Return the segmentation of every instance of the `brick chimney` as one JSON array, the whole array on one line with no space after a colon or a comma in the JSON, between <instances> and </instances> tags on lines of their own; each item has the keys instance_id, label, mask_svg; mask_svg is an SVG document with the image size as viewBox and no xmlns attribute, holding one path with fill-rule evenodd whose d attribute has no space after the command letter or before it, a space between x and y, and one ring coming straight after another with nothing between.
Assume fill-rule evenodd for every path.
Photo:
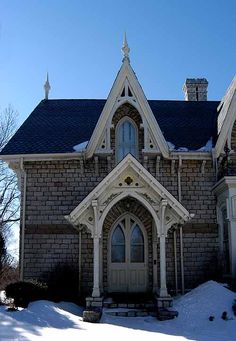
<instances>
[{"instance_id":1,"label":"brick chimney","mask_svg":"<svg viewBox=\"0 0 236 341\"><path fill-rule=\"evenodd\" d=\"M207 101L207 92L208 82L205 78L201 78L193 79L187 78L183 86L183 90L185 95L185 100L188 101Z\"/></svg>"}]
</instances>

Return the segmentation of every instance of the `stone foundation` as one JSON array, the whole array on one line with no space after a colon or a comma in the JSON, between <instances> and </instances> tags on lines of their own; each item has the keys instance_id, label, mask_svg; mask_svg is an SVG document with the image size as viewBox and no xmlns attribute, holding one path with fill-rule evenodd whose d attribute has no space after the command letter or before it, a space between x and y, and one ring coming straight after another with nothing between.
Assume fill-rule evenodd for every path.
<instances>
[{"instance_id":1,"label":"stone foundation","mask_svg":"<svg viewBox=\"0 0 236 341\"><path fill-rule=\"evenodd\" d=\"M104 297L86 297L86 309L91 308L101 308L103 307L103 303Z\"/></svg>"}]
</instances>

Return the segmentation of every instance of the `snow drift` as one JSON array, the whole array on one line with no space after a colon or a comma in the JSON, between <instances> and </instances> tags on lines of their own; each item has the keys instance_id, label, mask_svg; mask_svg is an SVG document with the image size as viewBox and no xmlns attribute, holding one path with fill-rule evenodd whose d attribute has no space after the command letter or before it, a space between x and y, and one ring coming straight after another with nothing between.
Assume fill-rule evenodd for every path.
<instances>
[{"instance_id":1,"label":"snow drift","mask_svg":"<svg viewBox=\"0 0 236 341\"><path fill-rule=\"evenodd\" d=\"M174 301L174 307L179 313L179 317L173 320L160 322L156 318L150 317L140 317L130 318L114 317L104 314L100 323L96 324L87 323L82 321L82 309L74 304L65 302L57 303L46 301L39 301L31 303L27 309L23 309L15 312L7 312L5 306L0 306L0 341L15 340L58 340L83 341L95 339L106 341L119 341L125 339L156 341L185 341L189 340L202 341L231 341L235 340L236 330L236 318L233 314L232 309L232 304L236 295L222 285L212 281L210 281L201 285L187 294L179 298ZM227 311L228 315L230 319L226 321L222 320L221 317L223 311ZM208 316L215 316L214 321L210 322Z\"/></svg>"}]
</instances>

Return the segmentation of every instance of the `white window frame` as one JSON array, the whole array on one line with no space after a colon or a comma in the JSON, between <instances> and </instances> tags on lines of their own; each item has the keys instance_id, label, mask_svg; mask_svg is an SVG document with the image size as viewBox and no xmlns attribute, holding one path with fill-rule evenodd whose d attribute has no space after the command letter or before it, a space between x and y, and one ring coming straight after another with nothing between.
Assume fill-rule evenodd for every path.
<instances>
[{"instance_id":1,"label":"white window frame","mask_svg":"<svg viewBox=\"0 0 236 341\"><path fill-rule=\"evenodd\" d=\"M118 123L116 126L115 135L115 143L116 159L116 163L117 163L123 160L122 159L120 160L118 159L119 147L119 130L122 124L127 121L131 123L134 129L135 139L135 155L133 155L137 160L138 158L138 129L136 123L130 117L126 116L124 116ZM124 155L123 159L125 157Z\"/></svg>"}]
</instances>

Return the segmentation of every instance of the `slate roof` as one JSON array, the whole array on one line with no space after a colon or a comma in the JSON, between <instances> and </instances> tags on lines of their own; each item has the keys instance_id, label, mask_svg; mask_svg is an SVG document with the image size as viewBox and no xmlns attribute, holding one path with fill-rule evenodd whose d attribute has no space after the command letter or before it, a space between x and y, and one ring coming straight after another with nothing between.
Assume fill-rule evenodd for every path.
<instances>
[{"instance_id":1,"label":"slate roof","mask_svg":"<svg viewBox=\"0 0 236 341\"><path fill-rule=\"evenodd\" d=\"M89 140L104 106L106 100L86 99L58 99L53 100L42 100L18 130L0 154L4 155L54 153L65 153L74 152L73 146L83 142ZM191 150L196 150L206 145L211 136L215 142L216 136L217 107L220 102L216 101L193 102L183 101L156 100L148 100L149 104L166 140L175 145L176 149L180 147L185 147Z\"/></svg>"}]
</instances>

